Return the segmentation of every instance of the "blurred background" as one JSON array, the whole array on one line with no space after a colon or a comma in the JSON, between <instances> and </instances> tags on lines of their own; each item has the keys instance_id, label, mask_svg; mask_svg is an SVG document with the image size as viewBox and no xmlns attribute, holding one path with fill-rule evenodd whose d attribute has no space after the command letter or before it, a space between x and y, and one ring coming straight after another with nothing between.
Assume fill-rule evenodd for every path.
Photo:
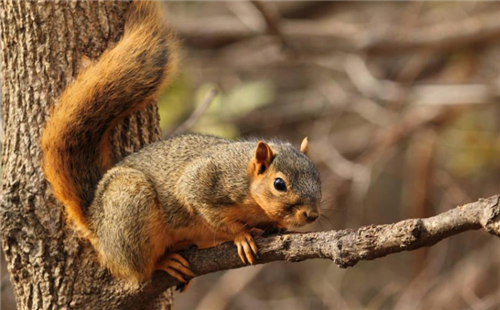
<instances>
[{"instance_id":1,"label":"blurred background","mask_svg":"<svg viewBox=\"0 0 500 310\"><path fill-rule=\"evenodd\" d=\"M303 230L355 229L363 225L390 223L413 217L428 217L468 202L500 193L500 2L344 2L288 1L271 2L239 1L169 2L167 14L183 45L182 73L159 101L163 136L184 130L214 134L230 138L260 137L287 139L298 147L305 136L309 137L311 158L318 166L323 182L323 218ZM331 261L311 260L300 263L279 262L204 276L196 279L186 294L176 294L176 309L220 310L269 309L500 309L500 240L482 231L472 231L447 239L432 247L393 255L373 261L363 262L350 269L339 269ZM2 304L5 308L10 289L2 277ZM220 93L211 100L206 100L214 88Z\"/></svg>"}]
</instances>

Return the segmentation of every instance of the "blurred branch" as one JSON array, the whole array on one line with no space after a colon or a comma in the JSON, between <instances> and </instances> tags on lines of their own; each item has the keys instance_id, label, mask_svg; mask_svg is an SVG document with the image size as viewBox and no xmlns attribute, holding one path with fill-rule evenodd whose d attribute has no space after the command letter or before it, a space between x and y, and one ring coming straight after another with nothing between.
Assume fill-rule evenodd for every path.
<instances>
[{"instance_id":1,"label":"blurred branch","mask_svg":"<svg viewBox=\"0 0 500 310\"><path fill-rule=\"evenodd\" d=\"M359 176L364 176L369 175L369 171L366 167L355 162L351 161L346 158L328 141L328 137L322 139L317 142L313 142L311 146L316 150L316 152L321 159L327 166L331 170L340 176L345 179L355 179Z\"/></svg>"},{"instance_id":2,"label":"blurred branch","mask_svg":"<svg viewBox=\"0 0 500 310\"><path fill-rule=\"evenodd\" d=\"M409 136L418 129L433 124L437 124L454 118L461 113L464 109L453 109L449 108L435 109L422 109L415 108L404 114L399 120L389 127L379 130L379 131L366 150L358 157L357 162L363 164L370 164L377 160L381 155L385 153L403 139Z\"/></svg>"},{"instance_id":3,"label":"blurred branch","mask_svg":"<svg viewBox=\"0 0 500 310\"><path fill-rule=\"evenodd\" d=\"M267 31L272 35L279 38L282 47L289 50L289 44L288 44L284 35L280 29L280 17L279 13L276 9L272 10L271 8L272 2L264 3L258 0L249 0L261 14L266 23L267 27Z\"/></svg>"},{"instance_id":4,"label":"blurred branch","mask_svg":"<svg viewBox=\"0 0 500 310\"><path fill-rule=\"evenodd\" d=\"M387 225L373 225L362 227L355 231L347 230L306 233L292 233L267 237L255 238L260 254L255 264L262 264L277 261L284 261L297 262L309 259L318 258L329 259L342 268L352 267L362 260L373 260L391 254L431 246L444 239L465 231L483 228L493 235L500 236L500 195L487 198L455 208L430 218L420 219L410 219ZM202 250L194 249L187 250L181 253L190 263L191 270L198 276L219 271L244 267L233 244L228 242L216 247ZM145 293L158 294L168 288L177 285L178 281L159 271L143 288Z\"/></svg>"},{"instance_id":5,"label":"blurred branch","mask_svg":"<svg viewBox=\"0 0 500 310\"><path fill-rule=\"evenodd\" d=\"M388 54L418 49L437 50L450 50L490 40L500 36L500 19L498 19L498 12L495 12L460 20L444 22L435 25L418 28L397 28L386 25L377 29L367 29L366 26L329 20L281 20L279 26L279 32L295 49L338 50L353 52L368 51ZM263 35L245 26L236 18L218 16L193 20L171 18L176 29L186 43L195 46L218 47L231 43L257 37Z\"/></svg>"},{"instance_id":6,"label":"blurred branch","mask_svg":"<svg viewBox=\"0 0 500 310\"><path fill-rule=\"evenodd\" d=\"M254 5L247 1L226 1L225 3L228 9L244 24L250 29L258 33L265 31L266 23L262 15Z\"/></svg>"},{"instance_id":7,"label":"blurred branch","mask_svg":"<svg viewBox=\"0 0 500 310\"><path fill-rule=\"evenodd\" d=\"M462 258L451 268L445 268L437 277L435 285L431 286L426 283L421 283L421 286L426 287L430 289L426 304L420 309L426 309L426 306L444 304L458 297L466 297L462 294L467 291L471 291L472 283L491 277L491 268L495 268L498 260L497 240L492 240L478 247L466 252ZM408 299L400 303L400 305L407 305ZM468 309L476 309L469 304ZM496 309L491 306L483 309ZM494 291L498 298L498 291ZM480 300L487 300L483 296Z\"/></svg>"},{"instance_id":8,"label":"blurred branch","mask_svg":"<svg viewBox=\"0 0 500 310\"><path fill-rule=\"evenodd\" d=\"M193 112L187 120L182 123L179 127L170 134L172 135L179 134L183 133L193 126L196 122L201 116L208 108L218 92L216 89L211 89L208 93L204 100Z\"/></svg>"},{"instance_id":9,"label":"blurred branch","mask_svg":"<svg viewBox=\"0 0 500 310\"><path fill-rule=\"evenodd\" d=\"M192 46L211 48L217 48L232 43L249 39L264 37L269 37L269 34L264 34L249 28L240 21L239 18L226 16L218 16L213 18L183 19L171 18L172 24L185 43ZM353 46L348 46L353 44L352 38L356 36L363 31L359 26L331 21L317 21L301 20L295 21L285 20L281 20L279 28L279 32L282 36L287 38L287 41L299 50L306 48L333 50L350 50L357 49ZM345 40L344 44L340 43Z\"/></svg>"},{"instance_id":10,"label":"blurred branch","mask_svg":"<svg viewBox=\"0 0 500 310\"><path fill-rule=\"evenodd\" d=\"M418 85L410 87L405 87L395 82L379 79L372 75L367 65L363 59L356 55L349 55L346 60L345 65L345 70L352 83L359 92L365 96L376 100L392 102L398 102L403 101L413 105L445 105L468 104L484 104L495 103L498 99L500 95L498 81L491 84L466 84L430 85Z\"/></svg>"},{"instance_id":11,"label":"blurred branch","mask_svg":"<svg viewBox=\"0 0 500 310\"><path fill-rule=\"evenodd\" d=\"M281 37L282 35L281 30L280 32L278 24L280 18L277 11L275 10L271 11L265 4L257 0L250 0L250 1L255 8L259 11L265 21L267 25L267 29L270 34L276 36Z\"/></svg>"},{"instance_id":12,"label":"blurred branch","mask_svg":"<svg viewBox=\"0 0 500 310\"><path fill-rule=\"evenodd\" d=\"M489 40L494 38L500 36L500 20L497 12L480 15L466 19L458 19L454 21L442 22L436 25L424 27L420 29L410 28L401 28L397 29L393 28L387 30L379 29L372 32L367 36L365 42L361 44L361 48L375 52L381 52L388 53L425 48L435 50L452 50L461 47Z\"/></svg>"}]
</instances>

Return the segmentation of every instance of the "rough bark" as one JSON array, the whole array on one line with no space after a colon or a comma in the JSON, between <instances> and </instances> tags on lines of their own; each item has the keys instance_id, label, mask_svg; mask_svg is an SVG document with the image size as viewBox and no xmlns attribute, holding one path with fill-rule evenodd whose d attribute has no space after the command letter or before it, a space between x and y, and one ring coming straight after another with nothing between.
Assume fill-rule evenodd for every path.
<instances>
[{"instance_id":1,"label":"rough bark","mask_svg":"<svg viewBox=\"0 0 500 310\"><path fill-rule=\"evenodd\" d=\"M39 138L50 109L63 89L76 75L81 66L82 55L96 60L102 52L121 37L125 15L129 2L66 2L0 1L1 17L2 110L5 133L2 151L1 208L1 237L19 309L62 309L66 308L95 309L127 308L170 309L172 301L171 291L149 295L147 300L136 300L136 287L130 287L112 278L95 263L94 256L88 245L76 239L75 234L66 228L61 206L50 195L50 190L41 172ZM160 138L156 106L152 106L125 120L117 129L112 137L116 159Z\"/></svg>"}]
</instances>

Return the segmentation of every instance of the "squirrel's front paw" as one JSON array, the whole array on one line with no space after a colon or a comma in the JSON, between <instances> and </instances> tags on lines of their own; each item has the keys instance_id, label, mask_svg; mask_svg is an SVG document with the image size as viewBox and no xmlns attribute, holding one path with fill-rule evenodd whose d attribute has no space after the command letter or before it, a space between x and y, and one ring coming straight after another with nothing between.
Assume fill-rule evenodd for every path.
<instances>
[{"instance_id":1,"label":"squirrel's front paw","mask_svg":"<svg viewBox=\"0 0 500 310\"><path fill-rule=\"evenodd\" d=\"M257 247L253 239L252 235L248 232L243 232L239 234L234 238L234 244L237 246L238 254L243 263L247 263L253 265L255 260L253 255L257 256Z\"/></svg>"},{"instance_id":2,"label":"squirrel's front paw","mask_svg":"<svg viewBox=\"0 0 500 310\"><path fill-rule=\"evenodd\" d=\"M164 259L160 260L157 264L157 269L165 271L171 276L183 283L181 291L185 292L190 283L191 279L195 276L193 272L189 269L189 263L181 255L174 253L169 253Z\"/></svg>"}]
</instances>

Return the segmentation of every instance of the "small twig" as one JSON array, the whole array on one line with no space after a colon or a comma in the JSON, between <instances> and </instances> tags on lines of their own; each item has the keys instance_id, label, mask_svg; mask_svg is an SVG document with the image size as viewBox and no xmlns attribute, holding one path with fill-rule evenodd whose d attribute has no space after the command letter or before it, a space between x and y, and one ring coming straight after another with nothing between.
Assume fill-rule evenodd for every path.
<instances>
[{"instance_id":1,"label":"small twig","mask_svg":"<svg viewBox=\"0 0 500 310\"><path fill-rule=\"evenodd\" d=\"M201 116L208 108L218 92L216 89L211 89L208 93L204 100L194 111L187 120L184 121L181 125L177 127L177 129L173 131L171 135L180 134L185 132L195 124Z\"/></svg>"}]
</instances>

